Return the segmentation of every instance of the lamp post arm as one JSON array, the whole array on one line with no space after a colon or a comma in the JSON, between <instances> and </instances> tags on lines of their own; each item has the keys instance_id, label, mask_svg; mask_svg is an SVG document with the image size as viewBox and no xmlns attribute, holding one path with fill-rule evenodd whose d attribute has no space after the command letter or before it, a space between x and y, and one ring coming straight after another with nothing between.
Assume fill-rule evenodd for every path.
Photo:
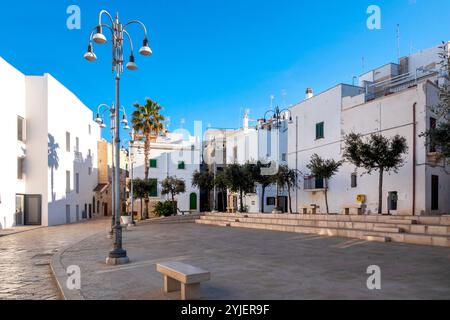
<instances>
[{"instance_id":1,"label":"lamp post arm","mask_svg":"<svg viewBox=\"0 0 450 320\"><path fill-rule=\"evenodd\" d=\"M123 32L127 37L129 41L130 45L131 53L132 56L134 51L133 43L132 39L129 33L124 29Z\"/></svg>"},{"instance_id":2,"label":"lamp post arm","mask_svg":"<svg viewBox=\"0 0 450 320\"><path fill-rule=\"evenodd\" d=\"M142 27L144 31L145 39L146 39L148 40L148 36L147 29L144 23L138 20L133 20L128 22L124 25L124 29L128 26L132 24L138 24Z\"/></svg>"},{"instance_id":3,"label":"lamp post arm","mask_svg":"<svg viewBox=\"0 0 450 320\"><path fill-rule=\"evenodd\" d=\"M106 10L101 10L99 14L98 24L99 26L102 25L102 17L105 13L108 16L112 24L114 24L114 20L110 13Z\"/></svg>"}]
</instances>

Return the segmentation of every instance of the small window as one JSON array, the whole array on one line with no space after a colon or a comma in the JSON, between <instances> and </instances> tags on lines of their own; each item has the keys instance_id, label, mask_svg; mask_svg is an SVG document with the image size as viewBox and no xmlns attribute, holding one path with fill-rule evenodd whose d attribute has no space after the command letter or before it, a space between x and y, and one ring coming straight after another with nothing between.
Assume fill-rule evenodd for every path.
<instances>
[{"instance_id":1,"label":"small window","mask_svg":"<svg viewBox=\"0 0 450 320\"><path fill-rule=\"evenodd\" d=\"M316 126L316 140L323 139L324 137L324 122L320 122L322 123L317 123Z\"/></svg>"},{"instance_id":2,"label":"small window","mask_svg":"<svg viewBox=\"0 0 450 320\"><path fill-rule=\"evenodd\" d=\"M76 143L75 146L75 152L79 152L80 148L79 147L79 139L77 136L75 142Z\"/></svg>"},{"instance_id":3,"label":"small window","mask_svg":"<svg viewBox=\"0 0 450 320\"><path fill-rule=\"evenodd\" d=\"M150 162L150 168L157 168L157 159L151 159Z\"/></svg>"},{"instance_id":4,"label":"small window","mask_svg":"<svg viewBox=\"0 0 450 320\"><path fill-rule=\"evenodd\" d=\"M357 174L355 173L354 172L351 176L351 188L357 188Z\"/></svg>"},{"instance_id":5,"label":"small window","mask_svg":"<svg viewBox=\"0 0 450 320\"><path fill-rule=\"evenodd\" d=\"M18 180L23 180L24 178L24 158L18 158L17 165L17 176Z\"/></svg>"},{"instance_id":6,"label":"small window","mask_svg":"<svg viewBox=\"0 0 450 320\"><path fill-rule=\"evenodd\" d=\"M88 132L90 136L91 134L91 126L89 123L88 128Z\"/></svg>"},{"instance_id":7,"label":"small window","mask_svg":"<svg viewBox=\"0 0 450 320\"><path fill-rule=\"evenodd\" d=\"M18 141L24 142L25 141L25 137L24 130L25 132L24 123L25 123L24 118L23 118L19 116L17 118L17 137Z\"/></svg>"},{"instance_id":8,"label":"small window","mask_svg":"<svg viewBox=\"0 0 450 320\"><path fill-rule=\"evenodd\" d=\"M180 170L184 170L186 169L185 162L183 161L179 161L178 165L178 169Z\"/></svg>"},{"instance_id":9,"label":"small window","mask_svg":"<svg viewBox=\"0 0 450 320\"><path fill-rule=\"evenodd\" d=\"M70 144L70 133L68 132L66 132L66 151L69 152L70 152L71 147Z\"/></svg>"},{"instance_id":10,"label":"small window","mask_svg":"<svg viewBox=\"0 0 450 320\"><path fill-rule=\"evenodd\" d=\"M88 175L91 176L92 174L92 167L89 167L88 170Z\"/></svg>"},{"instance_id":11,"label":"small window","mask_svg":"<svg viewBox=\"0 0 450 320\"><path fill-rule=\"evenodd\" d=\"M269 206L274 206L275 204L275 197L268 197L266 200L266 204Z\"/></svg>"},{"instance_id":12,"label":"small window","mask_svg":"<svg viewBox=\"0 0 450 320\"><path fill-rule=\"evenodd\" d=\"M66 193L70 193L71 180L70 177L71 174L70 171L66 171Z\"/></svg>"},{"instance_id":13,"label":"small window","mask_svg":"<svg viewBox=\"0 0 450 320\"><path fill-rule=\"evenodd\" d=\"M285 162L287 161L287 157L286 153L283 153L282 156L282 161Z\"/></svg>"}]
</instances>

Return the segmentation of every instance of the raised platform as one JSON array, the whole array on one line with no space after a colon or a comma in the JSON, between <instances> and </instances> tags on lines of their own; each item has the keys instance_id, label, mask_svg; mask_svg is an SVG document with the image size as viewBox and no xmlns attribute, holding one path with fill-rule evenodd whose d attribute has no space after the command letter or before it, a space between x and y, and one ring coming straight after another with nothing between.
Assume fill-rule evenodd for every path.
<instances>
[{"instance_id":1,"label":"raised platform","mask_svg":"<svg viewBox=\"0 0 450 320\"><path fill-rule=\"evenodd\" d=\"M299 233L355 238L369 241L392 242L450 247L450 217L446 216L438 217L392 216L373 215L357 216L335 215L299 215L249 214L208 213L195 221L199 224L227 227L235 227Z\"/></svg>"}]
</instances>

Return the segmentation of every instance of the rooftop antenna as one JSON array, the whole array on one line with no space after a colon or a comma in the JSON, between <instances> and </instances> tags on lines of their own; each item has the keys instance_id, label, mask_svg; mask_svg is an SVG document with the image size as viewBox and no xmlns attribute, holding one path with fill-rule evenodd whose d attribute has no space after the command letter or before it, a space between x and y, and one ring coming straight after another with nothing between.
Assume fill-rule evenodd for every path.
<instances>
[{"instance_id":1,"label":"rooftop antenna","mask_svg":"<svg viewBox=\"0 0 450 320\"><path fill-rule=\"evenodd\" d=\"M398 63L400 63L400 57L401 59L400 54L400 24L397 24L397 52Z\"/></svg>"}]
</instances>

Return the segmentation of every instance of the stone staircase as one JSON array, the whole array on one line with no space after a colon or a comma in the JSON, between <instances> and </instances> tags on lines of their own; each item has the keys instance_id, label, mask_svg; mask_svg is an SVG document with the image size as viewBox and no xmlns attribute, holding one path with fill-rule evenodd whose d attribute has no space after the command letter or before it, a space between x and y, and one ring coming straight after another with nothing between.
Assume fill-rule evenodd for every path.
<instances>
[{"instance_id":1,"label":"stone staircase","mask_svg":"<svg viewBox=\"0 0 450 320\"><path fill-rule=\"evenodd\" d=\"M226 227L235 227L278 231L352 238L370 241L407 243L412 244L450 247L450 216L434 217L390 216L373 215L359 216L333 215L288 215L260 214L242 214L208 213L198 218L195 222L199 224Z\"/></svg>"},{"instance_id":2,"label":"stone staircase","mask_svg":"<svg viewBox=\"0 0 450 320\"><path fill-rule=\"evenodd\" d=\"M144 223L157 224L168 224L189 223L194 223L203 216L203 214L197 213L192 213L194 214L184 215L180 215L168 217L156 218L151 219L144 222Z\"/></svg>"}]
</instances>

